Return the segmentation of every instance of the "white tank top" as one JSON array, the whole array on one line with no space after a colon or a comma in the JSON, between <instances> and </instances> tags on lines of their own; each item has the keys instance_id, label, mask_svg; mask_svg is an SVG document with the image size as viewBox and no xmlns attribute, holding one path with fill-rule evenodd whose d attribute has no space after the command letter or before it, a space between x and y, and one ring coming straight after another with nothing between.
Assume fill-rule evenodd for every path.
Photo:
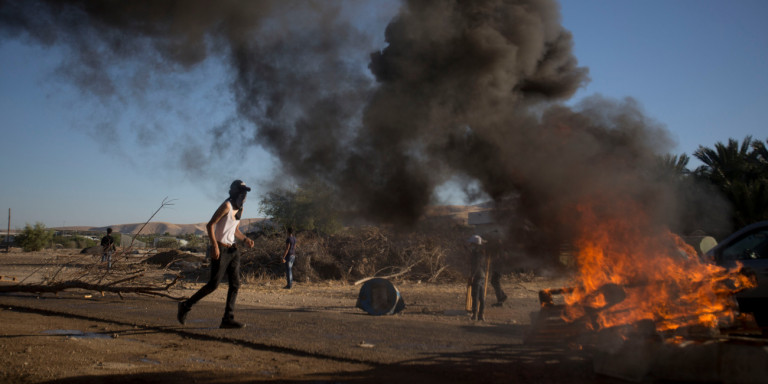
<instances>
[{"instance_id":1,"label":"white tank top","mask_svg":"<svg viewBox=\"0 0 768 384\"><path fill-rule=\"evenodd\" d=\"M216 223L214 234L217 241L229 245L234 244L236 240L235 233L240 221L235 218L236 210L232 209L232 204L228 201L225 203L228 204L230 208L229 212L220 220Z\"/></svg>"}]
</instances>

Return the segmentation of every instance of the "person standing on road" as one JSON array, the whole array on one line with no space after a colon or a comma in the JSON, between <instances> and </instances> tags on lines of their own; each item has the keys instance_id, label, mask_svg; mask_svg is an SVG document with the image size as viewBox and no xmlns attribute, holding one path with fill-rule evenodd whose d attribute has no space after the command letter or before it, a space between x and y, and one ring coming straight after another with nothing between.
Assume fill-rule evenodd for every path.
<instances>
[{"instance_id":1,"label":"person standing on road","mask_svg":"<svg viewBox=\"0 0 768 384\"><path fill-rule=\"evenodd\" d=\"M478 235L473 235L468 241L470 244L470 259L471 275L470 279L471 285L472 309L472 320L484 321L485 297L485 291L486 277L488 266L488 261L485 253L481 246L485 241Z\"/></svg>"},{"instance_id":2,"label":"person standing on road","mask_svg":"<svg viewBox=\"0 0 768 384\"><path fill-rule=\"evenodd\" d=\"M107 233L101 240L101 244L103 252L102 255L101 262L107 262L107 269L110 270L112 261L112 255L116 249L114 239L111 235L112 231L113 231L111 227L107 229Z\"/></svg>"},{"instance_id":3,"label":"person standing on road","mask_svg":"<svg viewBox=\"0 0 768 384\"><path fill-rule=\"evenodd\" d=\"M247 192L252 190L240 180L236 180L230 185L229 198L220 205L206 226L208 236L211 242L210 250L211 258L210 281L186 301L179 302L178 306L177 319L181 324L185 324L186 318L193 305L216 289L226 273L228 281L228 290L224 314L219 328L241 328L246 325L234 320L234 308L237 295L240 285L240 254L238 250L236 240L242 240L250 248L254 247L254 242L239 231L239 225Z\"/></svg>"},{"instance_id":4,"label":"person standing on road","mask_svg":"<svg viewBox=\"0 0 768 384\"><path fill-rule=\"evenodd\" d=\"M284 254L282 258L282 263L284 263L286 268L286 274L287 284L283 289L291 289L293 280L292 269L296 257L295 255L296 239L293 233L292 227L288 227L287 230L288 237L287 237L285 242L286 246Z\"/></svg>"},{"instance_id":5,"label":"person standing on road","mask_svg":"<svg viewBox=\"0 0 768 384\"><path fill-rule=\"evenodd\" d=\"M488 250L491 255L491 274L490 278L491 286L493 287L497 301L497 302L491 306L497 307L501 307L508 298L507 294L502 290L501 283L502 272L505 252L503 250L503 244L501 240L497 239L492 243L495 247Z\"/></svg>"}]
</instances>

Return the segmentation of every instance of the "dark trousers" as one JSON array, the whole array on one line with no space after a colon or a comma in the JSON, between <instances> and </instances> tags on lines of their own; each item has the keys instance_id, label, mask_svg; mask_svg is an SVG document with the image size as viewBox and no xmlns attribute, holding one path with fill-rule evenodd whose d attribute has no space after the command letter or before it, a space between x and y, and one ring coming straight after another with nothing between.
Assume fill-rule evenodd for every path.
<instances>
[{"instance_id":1,"label":"dark trousers","mask_svg":"<svg viewBox=\"0 0 768 384\"><path fill-rule=\"evenodd\" d=\"M472 297L472 307L473 319L482 318L484 314L485 302L485 277L477 277L473 279L471 291Z\"/></svg>"},{"instance_id":2,"label":"dark trousers","mask_svg":"<svg viewBox=\"0 0 768 384\"><path fill-rule=\"evenodd\" d=\"M494 289L495 295L498 302L503 302L508 297L502 289L500 283L501 275L499 272L494 271L491 275L491 284Z\"/></svg>"},{"instance_id":3,"label":"dark trousers","mask_svg":"<svg viewBox=\"0 0 768 384\"><path fill-rule=\"evenodd\" d=\"M225 319L233 319L235 302L240 286L240 252L234 248L222 248L219 259L211 261L210 281L184 303L186 307L190 308L200 300L217 289L219 285L226 273L228 281L228 290L224 315Z\"/></svg>"}]
</instances>

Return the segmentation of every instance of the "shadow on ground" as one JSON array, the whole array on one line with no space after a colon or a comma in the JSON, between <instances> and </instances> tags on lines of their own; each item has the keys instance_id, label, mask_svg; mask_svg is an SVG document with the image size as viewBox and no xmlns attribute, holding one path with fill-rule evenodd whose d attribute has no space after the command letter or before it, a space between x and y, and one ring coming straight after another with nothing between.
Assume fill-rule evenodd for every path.
<instances>
[{"instance_id":1,"label":"shadow on ground","mask_svg":"<svg viewBox=\"0 0 768 384\"><path fill-rule=\"evenodd\" d=\"M496 383L598 383L607 384L624 383L619 380L597 375L593 372L591 360L583 354L556 348L529 347L522 345L491 345L467 353L433 355L425 358L401 362L396 364L378 365L371 368L353 372L323 372L302 377L274 379L269 372L238 373L233 375L225 370L209 371L184 371L74 377L52 381L49 383L107 383L114 384L137 383L156 383L160 384L193 383L207 384L240 383L263 381L294 383Z\"/></svg>"}]
</instances>

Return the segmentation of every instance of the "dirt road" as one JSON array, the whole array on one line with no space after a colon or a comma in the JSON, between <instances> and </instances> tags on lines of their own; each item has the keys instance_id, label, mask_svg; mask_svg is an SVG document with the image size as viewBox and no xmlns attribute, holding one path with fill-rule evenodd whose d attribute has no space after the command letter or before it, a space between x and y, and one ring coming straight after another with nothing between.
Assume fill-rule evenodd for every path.
<instances>
[{"instance_id":1,"label":"dirt road","mask_svg":"<svg viewBox=\"0 0 768 384\"><path fill-rule=\"evenodd\" d=\"M399 283L398 287L408 305L404 312L394 316L371 316L354 307L359 287L340 284L298 284L293 290L281 290L279 282L264 281L247 283L238 299L237 317L249 325L242 330L222 330L217 328L226 292L225 286L198 304L190 314L185 326L175 321L176 301L156 297L101 295L90 292L69 291L53 295L10 294L0 295L0 363L3 368L0 381L30 383L60 382L113 383L153 382L172 383L233 383L259 381L308 382L464 382L609 383L617 381L594 375L589 355L566 345L532 345L523 343L530 324L530 314L539 308L536 293L540 287L560 283L541 279L533 282L504 282L510 298L504 306L488 308L486 323L472 323L463 309L464 287L458 284L430 284ZM171 294L188 298L200 285L188 283ZM23 263L6 259L2 271L18 272L19 264L34 265L33 260Z\"/></svg>"}]
</instances>

